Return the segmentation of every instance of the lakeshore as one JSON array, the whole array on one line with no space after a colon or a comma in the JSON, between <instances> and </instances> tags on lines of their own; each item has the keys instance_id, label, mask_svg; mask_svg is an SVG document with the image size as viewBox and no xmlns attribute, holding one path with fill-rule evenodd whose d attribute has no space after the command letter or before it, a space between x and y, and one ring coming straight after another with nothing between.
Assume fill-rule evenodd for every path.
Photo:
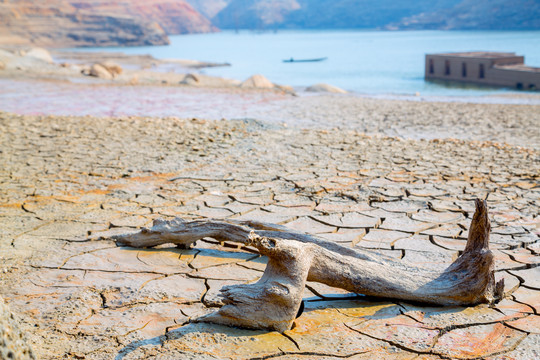
<instances>
[{"instance_id":1,"label":"lakeshore","mask_svg":"<svg viewBox=\"0 0 540 360\"><path fill-rule=\"evenodd\" d=\"M424 81L425 54L432 53L474 51L512 51L524 56L527 65L540 67L540 31L387 31L365 30L281 30L277 32L223 31L219 33L182 36L172 36L170 46L161 46L105 49L99 48L77 50L84 52L125 52L131 55L149 54L158 59L165 59L191 57L200 60L231 63L229 67L214 67L201 70L207 75L243 80L256 73L262 74L275 83L291 85L295 87L309 86L315 83L328 83L348 91L363 94L404 94L413 95L418 92L423 95L436 96L466 96L497 95L510 90L459 84L442 84ZM328 57L325 61L310 63L283 63L283 59L303 59Z\"/></svg>"},{"instance_id":2,"label":"lakeshore","mask_svg":"<svg viewBox=\"0 0 540 360\"><path fill-rule=\"evenodd\" d=\"M263 77L254 76L248 79L229 79L195 73L197 69L224 65L190 60L160 60L147 56L106 53L54 52L49 62L4 51L0 58L5 64L0 72L0 110L30 115L116 116L145 116L189 118L193 117L211 120L252 119L275 125L322 128L349 128L371 135L379 134L410 139L454 138L463 140L488 141L531 147L536 149L540 148L540 133L537 129L540 122L540 94L535 92L513 92L479 96L445 96L348 93L330 85L295 87L284 84L273 84ZM101 63L116 69L117 73L89 74Z\"/></svg>"},{"instance_id":3,"label":"lakeshore","mask_svg":"<svg viewBox=\"0 0 540 360\"><path fill-rule=\"evenodd\" d=\"M164 72L138 68L138 59L134 70L122 62L123 74L109 79L80 74L88 64L36 64L27 61L0 71L0 223L1 295L10 307L39 358L131 359L220 358L332 359L339 356L360 359L428 359L453 358L533 359L540 357L539 217L540 197L540 102L537 94L457 98L408 97L306 92L304 88L272 87L238 87L242 81L200 76L197 82L184 81L191 70ZM191 321L223 305L218 294L223 285L254 282L262 275L266 259L230 244L224 248L212 238L199 241L194 249L167 248L137 249L116 246L110 236L134 231L160 217L248 219L276 223L347 245L371 250L426 267L438 268L450 264L464 248L476 198L487 199L492 225L490 246L496 259L496 279L505 278L505 299L492 306L434 308L400 301L367 298L311 282L304 293L306 310L284 334L196 323ZM172 66L158 61L153 67Z\"/></svg>"},{"instance_id":4,"label":"lakeshore","mask_svg":"<svg viewBox=\"0 0 540 360\"><path fill-rule=\"evenodd\" d=\"M281 92L257 89L180 87L162 86L125 86L69 84L64 82L8 81L0 79L0 108L9 112L32 115L87 115L101 117L127 117L140 115L154 117L202 118L210 120L231 119L252 119L275 125L285 125L294 127L354 129L367 134L377 134L412 139L452 138L475 141L490 141L540 149L540 133L537 128L540 121L540 96L500 97L424 99L376 98L353 95L300 93L296 96Z\"/></svg>"}]
</instances>

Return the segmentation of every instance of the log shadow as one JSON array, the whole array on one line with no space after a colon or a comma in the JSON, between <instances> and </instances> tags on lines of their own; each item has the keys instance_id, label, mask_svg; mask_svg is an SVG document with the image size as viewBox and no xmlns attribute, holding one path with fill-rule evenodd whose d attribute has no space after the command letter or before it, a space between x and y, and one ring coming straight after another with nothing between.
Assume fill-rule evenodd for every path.
<instances>
[{"instance_id":1,"label":"log shadow","mask_svg":"<svg viewBox=\"0 0 540 360\"><path fill-rule=\"evenodd\" d=\"M209 335L222 333L231 338L250 338L255 336L275 332L277 335L277 331L249 329L245 328L228 326L217 324L193 321L185 324L185 325L167 332L163 335L147 339L137 340L127 345L117 353L115 360L121 360L130 354L145 346L154 347L162 346L165 342L177 340L195 333L204 333ZM309 313L319 310L328 309L335 309L342 312L351 309L355 309L368 308L373 306L390 305L378 310L373 314L351 318L351 320L373 320L390 319L400 315L400 311L401 307L394 302L383 300L379 298L353 294L350 296L339 294L328 294L327 297L333 297L332 300L323 299L316 297L312 297L303 299L305 304L304 316L309 316ZM231 339L231 343L236 342ZM280 350L276 348L276 353Z\"/></svg>"}]
</instances>

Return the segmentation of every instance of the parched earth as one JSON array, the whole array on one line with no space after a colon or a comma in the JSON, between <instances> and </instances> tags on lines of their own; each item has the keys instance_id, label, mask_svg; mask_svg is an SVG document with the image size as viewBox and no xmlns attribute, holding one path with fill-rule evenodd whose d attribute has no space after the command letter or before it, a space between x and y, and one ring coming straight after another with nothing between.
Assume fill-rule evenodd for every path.
<instances>
[{"instance_id":1,"label":"parched earth","mask_svg":"<svg viewBox=\"0 0 540 360\"><path fill-rule=\"evenodd\" d=\"M21 116L0 112L0 254L1 264L0 293L19 319L19 326L41 359L440 359L540 359L540 217L540 151L532 147L460 140L405 140L395 137L365 135L355 129L293 128L252 121L208 121L196 119L123 117L109 118L54 116ZM361 247L425 266L445 267L463 251L476 197L487 199L492 223L491 246L496 258L496 278L505 278L505 299L493 306L459 307L430 307L398 301L369 298L311 282L305 292L305 311L285 333L245 330L190 321L221 306L219 290L223 285L254 282L263 273L265 258L232 244L206 239L187 250L166 246L153 249L118 248L110 236L150 225L155 218L223 218L252 219L281 224L351 246Z\"/></svg>"}]
</instances>

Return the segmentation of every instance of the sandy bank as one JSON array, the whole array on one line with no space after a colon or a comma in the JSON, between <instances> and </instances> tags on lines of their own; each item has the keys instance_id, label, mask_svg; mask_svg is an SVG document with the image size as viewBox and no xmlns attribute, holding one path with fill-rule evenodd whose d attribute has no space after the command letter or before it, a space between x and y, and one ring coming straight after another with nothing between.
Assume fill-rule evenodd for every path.
<instances>
[{"instance_id":1,"label":"sandy bank","mask_svg":"<svg viewBox=\"0 0 540 360\"><path fill-rule=\"evenodd\" d=\"M78 83L121 85L142 85L185 86L211 88L235 88L241 86L244 79L239 80L206 75L198 70L210 67L230 66L226 63L216 63L183 59L157 59L149 55L128 55L121 53L99 52L79 52L55 50L49 54L46 49L25 47L17 47L9 49L0 49L0 77L13 79L52 80L66 81ZM251 88L263 87L274 91L294 92L290 87L270 83L264 86L250 85ZM47 54L46 58L29 56L32 51L37 49L41 53Z\"/></svg>"},{"instance_id":2,"label":"sandy bank","mask_svg":"<svg viewBox=\"0 0 540 360\"><path fill-rule=\"evenodd\" d=\"M475 97L438 97L317 93L273 85L262 77L256 76L244 82L203 75L196 71L202 67L225 65L185 60L160 60L147 56L112 53L53 52L54 58L48 57L45 50L31 52L23 48L7 52L0 49L0 110L23 114L111 116L199 117L211 120L230 119L256 119L272 124L285 124L289 126L327 128L340 127L353 129L369 134L381 134L409 139L457 138L466 140L491 141L540 149L540 94L530 93ZM29 56L36 52L40 57Z\"/></svg>"},{"instance_id":3,"label":"sandy bank","mask_svg":"<svg viewBox=\"0 0 540 360\"><path fill-rule=\"evenodd\" d=\"M255 119L273 124L301 127L330 128L339 127L353 129L369 134L381 134L416 139L452 138L481 141L486 140L540 149L540 133L537 128L540 121L540 105L488 104L380 99L375 99L352 95L309 95L301 93L295 97L282 92L229 88L203 88L188 86L114 86L102 84L75 84L67 82L0 79L0 110L24 114L113 116L196 117L215 120L226 119Z\"/></svg>"}]
</instances>

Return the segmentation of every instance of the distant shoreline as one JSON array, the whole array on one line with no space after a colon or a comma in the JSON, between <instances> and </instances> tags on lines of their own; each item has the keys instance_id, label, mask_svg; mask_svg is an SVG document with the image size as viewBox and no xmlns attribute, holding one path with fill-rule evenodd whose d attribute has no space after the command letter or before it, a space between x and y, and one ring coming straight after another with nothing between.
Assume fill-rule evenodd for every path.
<instances>
[{"instance_id":1,"label":"distant shoreline","mask_svg":"<svg viewBox=\"0 0 540 360\"><path fill-rule=\"evenodd\" d=\"M520 95L473 97L464 98L352 94L331 94L298 92L296 96L274 90L262 89L244 89L236 87L219 88L186 86L112 84L100 82L78 84L65 81L37 79L0 79L0 111L30 115L118 117L129 117L133 116L159 118L169 117L184 118L197 118L210 120L237 119L256 120L272 126L285 126L307 128L353 128L368 134L376 134L407 139L426 139L455 138L463 140L493 141L540 149L540 134L536 131L540 118L540 95Z\"/></svg>"},{"instance_id":2,"label":"distant shoreline","mask_svg":"<svg viewBox=\"0 0 540 360\"><path fill-rule=\"evenodd\" d=\"M482 31L384 31L362 30L335 31L305 30L284 30L277 33L267 32L262 33L225 31L219 33L171 36L171 45L153 47L74 49L75 52L110 53L118 51L131 55L151 54L155 59L187 58L213 63L230 63L230 68L206 68L197 72L206 75L243 80L254 74L262 74L272 82L297 87L308 86L318 83L327 83L345 90L360 93L383 94L387 93L433 95L458 95L469 96L506 93L514 93L514 90L464 85L452 86L424 81L425 53L465 51L477 48L496 51L511 51L526 57L526 63L532 66L540 66L540 46L535 46L540 36L540 31L517 32L501 31L488 32ZM328 58L324 61L311 63L283 63L283 59L291 59Z\"/></svg>"},{"instance_id":3,"label":"distant shoreline","mask_svg":"<svg viewBox=\"0 0 540 360\"><path fill-rule=\"evenodd\" d=\"M490 95L462 96L442 96L418 93L403 95L393 93L375 94L358 92L330 93L333 89L331 85L320 84L311 93L301 86L293 87L273 84L263 77L252 77L244 81L205 75L196 72L196 68L184 65L201 65L197 62L165 61L148 56L137 56L108 53L76 54L70 59L67 53L54 53L55 57L64 54L61 62L48 59L46 50L36 50L14 53L0 51L0 111L30 115L118 117L140 116L156 118L171 117L219 120L243 119L261 121L271 126L330 128L339 127L358 129L364 133L412 139L454 138L468 140L496 141L540 149L540 134L536 131L540 118L540 93L495 93Z\"/></svg>"}]
</instances>

